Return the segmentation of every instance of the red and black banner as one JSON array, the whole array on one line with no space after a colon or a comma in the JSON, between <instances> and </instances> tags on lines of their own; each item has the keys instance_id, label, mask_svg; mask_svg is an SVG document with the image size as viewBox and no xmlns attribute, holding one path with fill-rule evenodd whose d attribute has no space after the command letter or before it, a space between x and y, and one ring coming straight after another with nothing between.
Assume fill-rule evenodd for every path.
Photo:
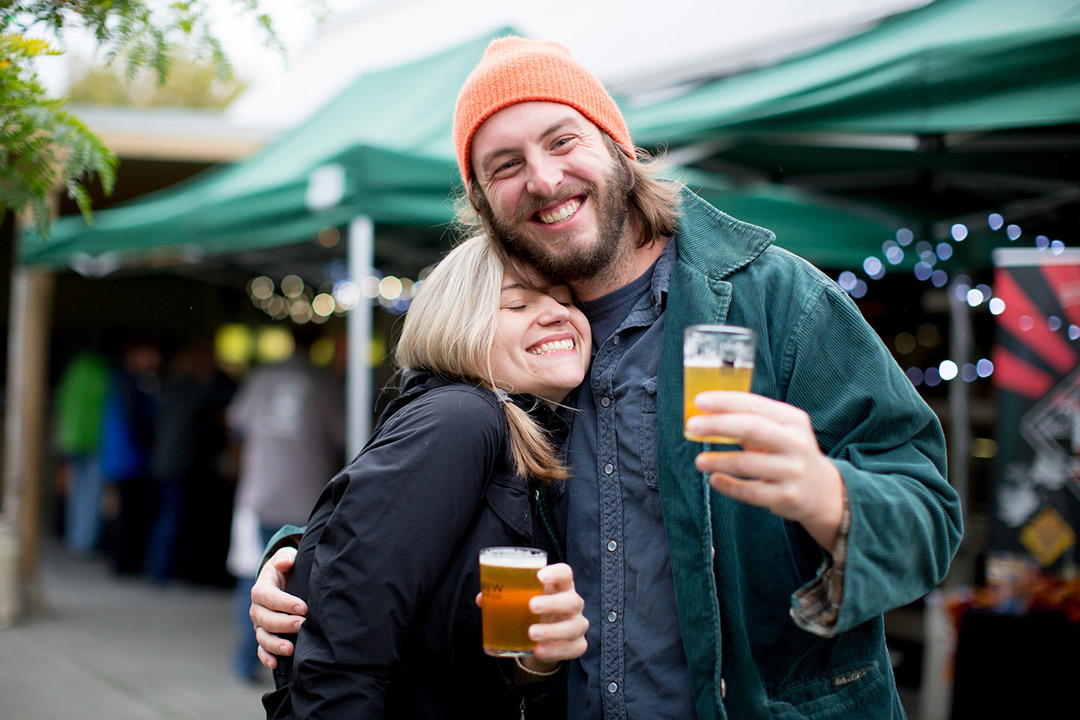
<instances>
[{"instance_id":1,"label":"red and black banner","mask_svg":"<svg viewBox=\"0 0 1080 720\"><path fill-rule=\"evenodd\" d=\"M989 547L990 553L1024 553L1045 569L1055 570L1077 565L1080 560L1077 543L1080 532L1080 250L1068 250L1055 254L1048 251L1005 249L995 251L994 297L1005 304L997 316L997 339L992 357L998 408L997 436L998 454L994 469L993 511Z\"/></svg>"}]
</instances>

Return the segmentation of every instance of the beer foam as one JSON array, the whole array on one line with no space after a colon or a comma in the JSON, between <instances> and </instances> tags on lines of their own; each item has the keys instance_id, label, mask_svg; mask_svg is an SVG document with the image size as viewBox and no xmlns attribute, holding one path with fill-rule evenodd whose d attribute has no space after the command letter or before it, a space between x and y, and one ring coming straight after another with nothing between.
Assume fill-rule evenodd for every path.
<instances>
[{"instance_id":1,"label":"beer foam","mask_svg":"<svg viewBox=\"0 0 1080 720\"><path fill-rule=\"evenodd\" d=\"M706 368L713 369L718 369L725 364L718 359L688 359L684 361L684 367Z\"/></svg>"},{"instance_id":2,"label":"beer foam","mask_svg":"<svg viewBox=\"0 0 1080 720\"><path fill-rule=\"evenodd\" d=\"M547 565L546 554L538 554L519 549L507 548L496 552L482 551L480 555L480 563L487 566L496 567L539 569Z\"/></svg>"}]
</instances>

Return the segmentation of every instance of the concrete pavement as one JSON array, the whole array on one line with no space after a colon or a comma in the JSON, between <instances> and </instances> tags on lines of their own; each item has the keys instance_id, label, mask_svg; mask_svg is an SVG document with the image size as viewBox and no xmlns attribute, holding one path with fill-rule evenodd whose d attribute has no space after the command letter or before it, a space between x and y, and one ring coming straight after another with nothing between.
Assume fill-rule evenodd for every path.
<instances>
[{"instance_id":1,"label":"concrete pavement","mask_svg":"<svg viewBox=\"0 0 1080 720\"><path fill-rule=\"evenodd\" d=\"M160 588L143 579L115 577L103 560L76 560L53 541L47 541L42 554L42 580L46 611L20 624L0 631L0 720L260 720L265 717L259 700L272 686L268 670L258 684L235 680L230 667L233 632L231 617L232 590L178 584ZM910 720L918 720L918 693L901 689Z\"/></svg>"},{"instance_id":2,"label":"concrete pavement","mask_svg":"<svg viewBox=\"0 0 1080 720\"><path fill-rule=\"evenodd\" d=\"M103 560L77 560L49 541L41 555L45 612L0 632L0 720L257 720L264 717L259 697L272 686L268 672L259 684L244 683L234 678L230 664L233 633L230 590L178 584L159 588L142 579L114 577Z\"/></svg>"}]
</instances>

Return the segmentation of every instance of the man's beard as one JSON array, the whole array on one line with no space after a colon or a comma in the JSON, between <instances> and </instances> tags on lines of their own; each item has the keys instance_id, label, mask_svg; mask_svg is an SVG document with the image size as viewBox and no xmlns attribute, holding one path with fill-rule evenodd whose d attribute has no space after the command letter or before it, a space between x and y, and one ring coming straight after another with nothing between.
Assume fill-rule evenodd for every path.
<instances>
[{"instance_id":1,"label":"man's beard","mask_svg":"<svg viewBox=\"0 0 1080 720\"><path fill-rule=\"evenodd\" d=\"M479 191L476 206L487 232L506 247L510 253L527 261L547 276L569 282L592 279L610 269L620 254L626 252L623 235L627 221L629 204L627 199L632 180L629 170L617 160L613 160L602 193L594 183L585 183L565 189L553 197L535 199L508 220L497 218L485 197ZM526 228L532 214L554 202L560 202L583 192L596 207L598 237L592 247L580 247L575 245L575 232L564 233L556 242L564 252L554 252L550 241L543 241L530 237Z\"/></svg>"}]
</instances>

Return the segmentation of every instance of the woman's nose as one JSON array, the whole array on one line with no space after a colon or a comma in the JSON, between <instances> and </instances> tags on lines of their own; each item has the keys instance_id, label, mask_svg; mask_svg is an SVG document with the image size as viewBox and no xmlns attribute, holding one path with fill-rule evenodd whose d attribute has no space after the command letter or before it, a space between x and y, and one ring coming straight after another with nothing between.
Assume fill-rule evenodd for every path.
<instances>
[{"instance_id":1,"label":"woman's nose","mask_svg":"<svg viewBox=\"0 0 1080 720\"><path fill-rule=\"evenodd\" d=\"M570 309L553 298L546 296L543 303L541 315L539 321L544 324L562 323L567 322L570 316Z\"/></svg>"}]
</instances>

